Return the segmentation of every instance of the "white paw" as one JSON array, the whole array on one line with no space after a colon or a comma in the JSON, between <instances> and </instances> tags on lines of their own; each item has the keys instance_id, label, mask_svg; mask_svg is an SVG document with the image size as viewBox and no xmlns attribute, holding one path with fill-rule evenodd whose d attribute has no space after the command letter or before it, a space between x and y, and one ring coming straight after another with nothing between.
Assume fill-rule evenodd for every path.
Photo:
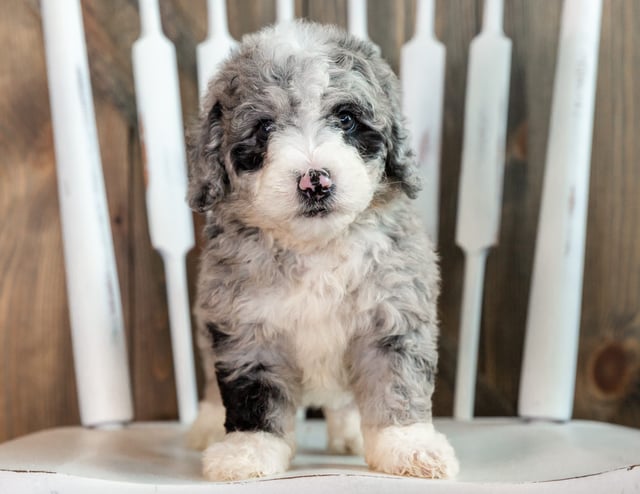
<instances>
[{"instance_id":1,"label":"white paw","mask_svg":"<svg viewBox=\"0 0 640 494\"><path fill-rule=\"evenodd\" d=\"M340 454L363 455L364 451L362 435L360 425L360 415L354 404L337 410L325 408L324 412L327 424L328 438L328 449L331 453Z\"/></svg>"},{"instance_id":2,"label":"white paw","mask_svg":"<svg viewBox=\"0 0 640 494\"><path fill-rule=\"evenodd\" d=\"M288 469L293 452L287 441L273 434L265 432L233 432L226 435L223 441L211 445L203 452L203 476L210 481L229 481L247 479L282 473Z\"/></svg>"},{"instance_id":3,"label":"white paw","mask_svg":"<svg viewBox=\"0 0 640 494\"><path fill-rule=\"evenodd\" d=\"M444 435L435 431L433 425L429 423L419 423L406 426L391 426L380 429L365 429L364 433L365 451L365 460L371 469L390 474L417 477L440 479L455 478L460 468L453 449Z\"/></svg>"},{"instance_id":4,"label":"white paw","mask_svg":"<svg viewBox=\"0 0 640 494\"><path fill-rule=\"evenodd\" d=\"M220 404L213 404L207 401L201 401L199 407L198 416L191 426L187 436L187 443L188 447L199 450L203 450L210 445L223 439L225 435L224 420L225 422L225 408Z\"/></svg>"}]
</instances>

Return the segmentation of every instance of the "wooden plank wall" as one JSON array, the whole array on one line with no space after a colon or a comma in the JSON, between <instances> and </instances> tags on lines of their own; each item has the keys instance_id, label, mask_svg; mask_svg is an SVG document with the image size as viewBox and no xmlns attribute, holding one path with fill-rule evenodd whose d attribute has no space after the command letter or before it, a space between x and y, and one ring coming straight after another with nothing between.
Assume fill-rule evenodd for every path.
<instances>
[{"instance_id":1,"label":"wooden plank wall","mask_svg":"<svg viewBox=\"0 0 640 494\"><path fill-rule=\"evenodd\" d=\"M65 287L52 138L38 0L3 0L0 4L0 238L0 441L50 426L78 423ZM595 123L580 355L574 415L640 427L640 166L640 101L634 84L640 77L640 4L635 0L605 0ZM101 149L127 329L137 420L170 419L177 416L162 263L150 247L147 229L139 143L137 135L130 53L138 32L137 3L133 0L82 0ZM499 247L489 256L483 318L477 412L484 415L514 415L542 179L561 4L560 0L505 0L505 30L514 42L503 216ZM435 412L443 416L451 413L463 257L454 244L454 236L468 44L480 26L480 0L438 0L437 5L437 34L447 47L446 95L443 140L440 244L443 277L440 383L435 398ZM196 111L195 45L205 37L205 0L160 0L165 31L178 47L183 107L187 122ZM397 72L400 45L413 34L414 1L370 0L369 32ZM237 0L228 2L232 34L237 37L275 20L274 0ZM346 0L296 0L297 15L346 26ZM189 259L192 275L197 256L195 251Z\"/></svg>"}]
</instances>

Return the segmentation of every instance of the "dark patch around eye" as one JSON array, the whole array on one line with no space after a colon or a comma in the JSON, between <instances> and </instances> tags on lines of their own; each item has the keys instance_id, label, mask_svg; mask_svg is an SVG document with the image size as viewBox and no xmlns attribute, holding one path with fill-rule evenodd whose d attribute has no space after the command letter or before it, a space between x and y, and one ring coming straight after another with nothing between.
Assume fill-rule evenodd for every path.
<instances>
[{"instance_id":1,"label":"dark patch around eye","mask_svg":"<svg viewBox=\"0 0 640 494\"><path fill-rule=\"evenodd\" d=\"M385 142L381 133L358 120L355 127L352 131L343 133L343 137L346 143L356 148L363 160L368 161L379 157L385 148Z\"/></svg>"},{"instance_id":2,"label":"dark patch around eye","mask_svg":"<svg viewBox=\"0 0 640 494\"><path fill-rule=\"evenodd\" d=\"M259 169L263 166L269 137L275 128L274 122L270 120L262 120L258 122L252 135L244 141L235 145L231 150L231 157L235 169L238 173L255 171Z\"/></svg>"},{"instance_id":3,"label":"dark patch around eye","mask_svg":"<svg viewBox=\"0 0 640 494\"><path fill-rule=\"evenodd\" d=\"M266 146L262 146L257 144L253 138L251 141L238 144L231 149L231 156L234 167L238 173L256 171L262 167L266 150Z\"/></svg>"},{"instance_id":4,"label":"dark patch around eye","mask_svg":"<svg viewBox=\"0 0 640 494\"><path fill-rule=\"evenodd\" d=\"M368 127L364 127L363 129L357 132L354 136L355 146L364 160L370 160L379 157L385 148L383 135L377 131Z\"/></svg>"},{"instance_id":5,"label":"dark patch around eye","mask_svg":"<svg viewBox=\"0 0 640 494\"><path fill-rule=\"evenodd\" d=\"M363 160L368 161L377 158L385 151L384 138L380 132L374 129L366 123L368 111L360 105L351 103L347 103L336 106L332 111L333 118L336 126L343 130L343 137L346 143L356 148ZM353 126L348 129L343 129L340 117L349 114L354 120Z\"/></svg>"}]
</instances>

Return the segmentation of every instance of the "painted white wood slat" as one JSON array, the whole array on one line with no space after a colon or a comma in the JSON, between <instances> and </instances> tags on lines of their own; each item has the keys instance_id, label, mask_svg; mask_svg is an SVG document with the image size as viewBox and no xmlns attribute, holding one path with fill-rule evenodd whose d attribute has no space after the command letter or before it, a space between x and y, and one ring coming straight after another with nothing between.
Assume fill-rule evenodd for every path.
<instances>
[{"instance_id":1,"label":"painted white wood slat","mask_svg":"<svg viewBox=\"0 0 640 494\"><path fill-rule=\"evenodd\" d=\"M562 14L557 63L554 86L545 173L529 304L519 399L519 412L521 416L567 421L572 415L576 374L582 291L590 164L602 2L598 0L565 0Z\"/></svg>"},{"instance_id":2,"label":"painted white wood slat","mask_svg":"<svg viewBox=\"0 0 640 494\"><path fill-rule=\"evenodd\" d=\"M348 8L347 16L348 28L349 33L362 39L369 39L368 33L367 14L367 0L348 0L347 8Z\"/></svg>"},{"instance_id":3,"label":"painted white wood slat","mask_svg":"<svg viewBox=\"0 0 640 494\"><path fill-rule=\"evenodd\" d=\"M76 380L82 425L97 426L131 420L133 413L122 308L98 141L80 4L78 0L43 0L41 4L50 99L53 125L59 197Z\"/></svg>"},{"instance_id":4,"label":"painted white wood slat","mask_svg":"<svg viewBox=\"0 0 640 494\"><path fill-rule=\"evenodd\" d=\"M197 46L197 53L198 88L200 97L204 96L209 81L215 73L218 66L228 55L231 50L238 44L231 36L228 27L226 0L207 0L208 20L208 29L207 38Z\"/></svg>"},{"instance_id":5,"label":"painted white wood slat","mask_svg":"<svg viewBox=\"0 0 640 494\"><path fill-rule=\"evenodd\" d=\"M295 17L295 6L293 0L277 0L276 10L277 12L277 22L281 23L293 21Z\"/></svg>"},{"instance_id":6,"label":"painted white wood slat","mask_svg":"<svg viewBox=\"0 0 640 494\"><path fill-rule=\"evenodd\" d=\"M461 174L458 199L456 242L465 252L465 276L454 401L454 417L461 419L472 419L477 371L477 359L485 263L488 250L497 243L500 223L504 167L511 56L511 42L504 34L502 28L503 0L485 0L482 31L471 43L468 72Z\"/></svg>"},{"instance_id":7,"label":"painted white wood slat","mask_svg":"<svg viewBox=\"0 0 640 494\"><path fill-rule=\"evenodd\" d=\"M151 242L163 258L166 276L172 347L180 420L187 423L195 419L197 408L197 397L185 258L187 253L194 245L194 236L192 214L186 203L187 183L186 158L175 48L163 34L157 0L139 0L141 20L141 36L133 45L133 64L140 137L145 149L146 202Z\"/></svg>"},{"instance_id":8,"label":"painted white wood slat","mask_svg":"<svg viewBox=\"0 0 640 494\"><path fill-rule=\"evenodd\" d=\"M412 141L412 147L415 152L423 183L423 189L416 200L416 208L421 216L429 236L436 245L438 241L440 168L440 155L444 92L446 50L443 44L435 38L434 28L435 0L418 0L415 36L402 48L401 59L401 77L404 114L407 118Z\"/></svg>"}]
</instances>

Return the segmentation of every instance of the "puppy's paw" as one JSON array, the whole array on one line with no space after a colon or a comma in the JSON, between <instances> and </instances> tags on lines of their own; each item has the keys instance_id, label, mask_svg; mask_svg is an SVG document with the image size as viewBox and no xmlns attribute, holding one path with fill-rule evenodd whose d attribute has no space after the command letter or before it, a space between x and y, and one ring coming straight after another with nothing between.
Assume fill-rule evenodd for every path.
<instances>
[{"instance_id":1,"label":"puppy's paw","mask_svg":"<svg viewBox=\"0 0 640 494\"><path fill-rule=\"evenodd\" d=\"M223 439L225 435L224 420L225 422L225 408L221 405L213 404L207 401L201 401L199 407L198 416L191 426L187 436L187 446L193 449L203 450L211 444L219 441Z\"/></svg>"},{"instance_id":2,"label":"puppy's paw","mask_svg":"<svg viewBox=\"0 0 640 494\"><path fill-rule=\"evenodd\" d=\"M355 405L351 405L336 410L325 408L324 412L327 424L328 438L328 450L332 453L336 454L357 455L364 455L364 449L362 435L360 425L360 415Z\"/></svg>"},{"instance_id":3,"label":"puppy's paw","mask_svg":"<svg viewBox=\"0 0 640 494\"><path fill-rule=\"evenodd\" d=\"M365 446L365 459L370 468L384 473L407 476L440 479L454 478L459 470L459 465L452 447L444 435L436 431L431 423L417 423L407 426L390 426L379 429L366 429L364 434Z\"/></svg>"},{"instance_id":4,"label":"puppy's paw","mask_svg":"<svg viewBox=\"0 0 640 494\"><path fill-rule=\"evenodd\" d=\"M254 478L282 473L288 469L293 452L288 442L273 434L265 432L233 432L228 434L223 441L211 445L203 452L203 476L210 481L230 481Z\"/></svg>"}]
</instances>

